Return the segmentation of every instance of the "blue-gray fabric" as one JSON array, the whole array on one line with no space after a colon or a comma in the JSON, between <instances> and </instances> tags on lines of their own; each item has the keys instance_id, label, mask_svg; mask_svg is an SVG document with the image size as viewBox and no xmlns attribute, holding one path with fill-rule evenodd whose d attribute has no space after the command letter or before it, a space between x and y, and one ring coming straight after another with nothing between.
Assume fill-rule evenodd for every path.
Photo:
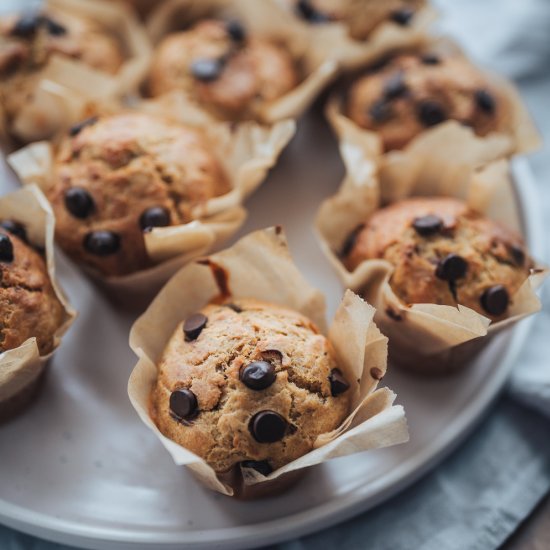
<instances>
[{"instance_id":1,"label":"blue-gray fabric","mask_svg":"<svg viewBox=\"0 0 550 550\"><path fill-rule=\"evenodd\" d=\"M548 339L550 332L550 293L548 289L543 295L544 308L507 387L506 393L467 442L449 458L415 485L379 507L336 527L275 547L279 550L315 550L319 548L390 550L491 550L499 547L550 489L550 357ZM543 208L550 208L550 0L436 0L443 17L441 28L458 39L473 58L514 79L517 83L546 141L545 149L531 157ZM66 550L67 547L45 542L0 526L0 548L8 550ZM550 234L550 216L545 216L548 226L545 234ZM550 260L547 247L545 261Z\"/></svg>"}]
</instances>

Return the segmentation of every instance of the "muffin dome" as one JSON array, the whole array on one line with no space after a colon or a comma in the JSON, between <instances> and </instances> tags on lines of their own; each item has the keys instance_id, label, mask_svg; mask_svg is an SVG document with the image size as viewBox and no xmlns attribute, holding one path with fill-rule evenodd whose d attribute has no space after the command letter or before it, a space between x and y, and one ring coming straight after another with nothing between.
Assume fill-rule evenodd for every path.
<instances>
[{"instance_id":1,"label":"muffin dome","mask_svg":"<svg viewBox=\"0 0 550 550\"><path fill-rule=\"evenodd\" d=\"M477 135L484 136L498 129L505 114L504 100L481 73L466 60L458 56L442 56L427 53L415 55L411 54L396 55L382 66L357 79L348 89L346 110L349 117L359 126L377 132L383 143L385 150L401 149L424 130L448 120L455 120L472 128Z\"/></svg>"},{"instance_id":2,"label":"muffin dome","mask_svg":"<svg viewBox=\"0 0 550 550\"><path fill-rule=\"evenodd\" d=\"M46 355L52 351L54 346L54 336L63 321L64 309L57 297L49 277L46 264L41 254L27 243L25 227L13 220L0 220L0 271L2 283L0 290L0 353L16 348L32 337L36 337L40 355Z\"/></svg>"},{"instance_id":3,"label":"muffin dome","mask_svg":"<svg viewBox=\"0 0 550 550\"><path fill-rule=\"evenodd\" d=\"M161 433L200 456L219 474L239 465L252 468L265 475L311 451L317 436L337 428L349 412L350 400L349 384L338 369L329 343L310 320L299 313L276 305L250 300L239 300L230 304L210 305L180 323L168 344L159 363L157 383L152 392L152 415Z\"/></svg>"},{"instance_id":4,"label":"muffin dome","mask_svg":"<svg viewBox=\"0 0 550 550\"><path fill-rule=\"evenodd\" d=\"M520 238L505 228L469 209L464 202L450 198L412 198L395 203L374 213L365 225L358 228L349 238L342 251L343 261L348 269L353 270L364 260L383 259L392 264L394 269L390 282L393 291L405 304L424 303L466 306L493 320L497 320L506 316L514 295L528 277L532 263Z\"/></svg>"},{"instance_id":5,"label":"muffin dome","mask_svg":"<svg viewBox=\"0 0 550 550\"><path fill-rule=\"evenodd\" d=\"M230 190L230 184L222 168L202 134L181 124L140 113L122 113L116 115L87 120L72 128L69 135L60 145L54 162L53 183L48 195L56 216L56 240L70 257L109 276L125 275L147 267L151 264L145 248L143 232L155 227L182 224L193 220L193 208Z\"/></svg>"},{"instance_id":6,"label":"muffin dome","mask_svg":"<svg viewBox=\"0 0 550 550\"><path fill-rule=\"evenodd\" d=\"M312 24L321 24L340 20L348 26L351 37L357 40L363 40L380 24L387 21L403 26L411 24L417 10L425 4L424 0L387 0L383 2L376 0L286 0L288 4L293 6L296 14L305 21Z\"/></svg>"},{"instance_id":7,"label":"muffin dome","mask_svg":"<svg viewBox=\"0 0 550 550\"><path fill-rule=\"evenodd\" d=\"M203 20L188 30L168 35L159 45L154 56L149 81L149 90L153 97L173 90L184 90L194 100L217 117L230 120L255 118L258 109L263 103L273 101L290 91L297 83L297 75L291 55L280 46L263 39L248 35L246 29L236 21Z\"/></svg>"}]
</instances>

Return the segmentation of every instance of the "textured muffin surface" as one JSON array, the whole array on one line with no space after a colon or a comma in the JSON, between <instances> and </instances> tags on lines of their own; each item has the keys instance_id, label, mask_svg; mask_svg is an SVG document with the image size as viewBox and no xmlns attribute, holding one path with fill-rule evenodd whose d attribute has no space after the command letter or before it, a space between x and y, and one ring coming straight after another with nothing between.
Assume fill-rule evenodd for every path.
<instances>
[{"instance_id":1,"label":"textured muffin surface","mask_svg":"<svg viewBox=\"0 0 550 550\"><path fill-rule=\"evenodd\" d=\"M349 88L346 105L347 115L359 126L377 132L383 143L385 150L401 149L423 131L447 120L455 120L471 128L478 136L484 136L500 127L505 114L504 99L478 70L467 61L459 56L440 56L436 54L425 53L417 55L407 54L395 56L382 66L357 79Z\"/></svg>"},{"instance_id":2,"label":"textured muffin surface","mask_svg":"<svg viewBox=\"0 0 550 550\"><path fill-rule=\"evenodd\" d=\"M520 238L505 228L469 209L464 202L449 198L414 198L398 202L378 211L351 236L343 256L343 261L348 269L353 270L364 260L383 259L391 263L394 269L390 282L392 289L405 304L426 303L449 305L464 305L494 320L505 317L514 295L528 277L532 263Z\"/></svg>"},{"instance_id":3,"label":"textured muffin surface","mask_svg":"<svg viewBox=\"0 0 550 550\"><path fill-rule=\"evenodd\" d=\"M92 267L107 275L124 275L146 267L150 264L145 248L143 232L153 227L183 224L193 219L192 209L212 198L230 191L229 181L204 136L196 130L178 123L139 113L124 113L86 121L61 143L55 160L54 173L55 184L48 194L56 215L56 239L71 257Z\"/></svg>"},{"instance_id":4,"label":"textured muffin surface","mask_svg":"<svg viewBox=\"0 0 550 550\"><path fill-rule=\"evenodd\" d=\"M328 341L306 317L289 309L253 300L239 300L227 305L208 305L200 311L207 319L197 338L189 340L184 331L186 324L181 322L170 340L158 365L158 379L152 394L152 415L160 430L168 437L202 457L218 472L224 472L245 461L260 463L264 473L278 468L310 451L317 436L335 429L348 414L350 390L335 390L330 378L337 367ZM263 410L281 416L282 430L277 441L259 442L254 435L254 420ZM177 417L171 409L171 394L182 389L191 391L196 398L197 408L188 420ZM272 377L263 389L251 389L246 382L247 367L256 361L272 366ZM259 439L266 435L260 428Z\"/></svg>"},{"instance_id":5,"label":"textured muffin surface","mask_svg":"<svg viewBox=\"0 0 550 550\"><path fill-rule=\"evenodd\" d=\"M309 23L318 25L330 22L343 22L349 29L350 36L357 40L364 40L380 23L391 22L404 27L412 23L418 9L425 4L425 0L386 0L382 2L378 0L287 0L300 18Z\"/></svg>"},{"instance_id":6,"label":"textured muffin surface","mask_svg":"<svg viewBox=\"0 0 550 550\"><path fill-rule=\"evenodd\" d=\"M220 118L229 119L255 118L257 109L265 103L275 100L290 91L297 83L297 75L291 55L280 46L266 40L248 35L245 29L237 22L226 22L214 20L204 20L187 30L168 35L159 45L154 56L149 82L149 90L153 97L173 90L184 90L195 101Z\"/></svg>"},{"instance_id":7,"label":"textured muffin surface","mask_svg":"<svg viewBox=\"0 0 550 550\"><path fill-rule=\"evenodd\" d=\"M55 293L47 269L46 264L41 254L19 237L0 227L0 269L2 284L0 288L0 352L16 348L32 337L36 337L40 355L45 355L53 350L55 333L62 323L64 310Z\"/></svg>"}]
</instances>

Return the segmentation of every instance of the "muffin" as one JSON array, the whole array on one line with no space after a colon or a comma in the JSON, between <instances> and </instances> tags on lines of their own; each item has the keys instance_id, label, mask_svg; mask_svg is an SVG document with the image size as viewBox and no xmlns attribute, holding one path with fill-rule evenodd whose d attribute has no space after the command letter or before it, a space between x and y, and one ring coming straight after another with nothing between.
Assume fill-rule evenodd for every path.
<instances>
[{"instance_id":1,"label":"muffin","mask_svg":"<svg viewBox=\"0 0 550 550\"><path fill-rule=\"evenodd\" d=\"M401 26L406 26L410 24L419 8L425 4L424 0L388 0L384 2L374 0L286 0L293 8L298 17L310 24L321 24L331 22L342 22L348 27L350 36L356 40L365 40L371 32L380 24L384 22L392 22Z\"/></svg>"},{"instance_id":2,"label":"muffin","mask_svg":"<svg viewBox=\"0 0 550 550\"><path fill-rule=\"evenodd\" d=\"M123 62L123 52L117 39L92 20L73 15L64 10L56 10L49 8L44 12L36 12L0 17L0 104L3 108L9 126L21 111L32 102L36 88L40 80L40 72L46 65L52 55L58 55L82 61L86 65L110 74L115 74Z\"/></svg>"},{"instance_id":3,"label":"muffin","mask_svg":"<svg viewBox=\"0 0 550 550\"><path fill-rule=\"evenodd\" d=\"M225 21L209 19L201 21L184 31L169 34L159 44L154 55L149 80L149 92L153 97L175 90L182 90L195 102L215 116L225 120L254 119L260 107L279 98L294 88L298 83L297 69L289 52L277 44L255 36L250 36L245 28L236 20Z\"/></svg>"},{"instance_id":4,"label":"muffin","mask_svg":"<svg viewBox=\"0 0 550 550\"><path fill-rule=\"evenodd\" d=\"M56 240L72 259L93 269L105 276L122 276L148 267L153 264L145 249L144 233L156 227L184 224L196 218L194 211L210 199L227 193L230 189L230 183L219 161L211 151L211 146L200 131L156 116L135 112L129 112L89 119L71 128L69 134L59 145L53 164L53 185L46 191L57 218Z\"/></svg>"},{"instance_id":5,"label":"muffin","mask_svg":"<svg viewBox=\"0 0 550 550\"><path fill-rule=\"evenodd\" d=\"M338 427L349 412L351 401L350 385L338 368L329 342L306 316L287 308L251 299L239 299L230 303L210 304L180 323L167 345L158 365L158 377L151 394L151 415L161 433L204 459L216 473L224 473L239 465L256 470L264 476L311 451L317 437Z\"/></svg>"},{"instance_id":6,"label":"muffin","mask_svg":"<svg viewBox=\"0 0 550 550\"><path fill-rule=\"evenodd\" d=\"M492 85L484 75L461 56L426 53L404 53L390 58L387 62L356 79L347 90L345 112L358 126L376 132L379 136L386 151L404 148L414 138L425 130L448 120L455 120L470 128L479 136L484 136L500 128L506 116L506 99Z\"/></svg>"},{"instance_id":7,"label":"muffin","mask_svg":"<svg viewBox=\"0 0 550 550\"><path fill-rule=\"evenodd\" d=\"M49 277L46 263L41 252L33 248L28 242L24 225L12 219L0 220L0 269L2 284L0 290L0 311L2 317L0 331L0 352L4 352L18 347L30 338L35 337L41 357L53 351L55 334L64 321L65 310L57 297Z\"/></svg>"},{"instance_id":8,"label":"muffin","mask_svg":"<svg viewBox=\"0 0 550 550\"><path fill-rule=\"evenodd\" d=\"M346 241L341 254L345 265L350 272L365 260L381 259L391 263L393 270L389 283L396 296L406 304L426 303L455 306L461 304L495 321L505 318L516 293L528 277L533 264L521 239L511 231L468 208L467 204L455 198L442 198L418 197L397 202L375 212L365 224L357 228Z\"/></svg>"}]
</instances>

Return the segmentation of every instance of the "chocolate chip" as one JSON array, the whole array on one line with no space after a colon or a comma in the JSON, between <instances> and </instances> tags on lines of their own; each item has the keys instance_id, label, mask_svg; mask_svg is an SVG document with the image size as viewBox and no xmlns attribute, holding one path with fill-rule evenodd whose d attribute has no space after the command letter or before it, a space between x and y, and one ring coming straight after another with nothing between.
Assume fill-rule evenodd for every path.
<instances>
[{"instance_id":1,"label":"chocolate chip","mask_svg":"<svg viewBox=\"0 0 550 550\"><path fill-rule=\"evenodd\" d=\"M331 389L331 393L334 397L341 394L345 392L349 389L350 385L344 377L340 369L335 368L330 372L329 378Z\"/></svg>"},{"instance_id":2,"label":"chocolate chip","mask_svg":"<svg viewBox=\"0 0 550 550\"><path fill-rule=\"evenodd\" d=\"M444 108L439 104L433 101L428 100L421 103L418 107L417 115L420 121L423 125L428 127L436 125L444 122L447 118Z\"/></svg>"},{"instance_id":3,"label":"chocolate chip","mask_svg":"<svg viewBox=\"0 0 550 550\"><path fill-rule=\"evenodd\" d=\"M503 314L506 310L509 304L509 293L503 285L496 285L486 289L483 293L480 299L481 305L485 311L492 315L497 316Z\"/></svg>"},{"instance_id":4,"label":"chocolate chip","mask_svg":"<svg viewBox=\"0 0 550 550\"><path fill-rule=\"evenodd\" d=\"M183 388L185 389L179 389L171 393L169 402L170 410L177 419L187 419L195 415L198 407L198 403L195 395L191 390Z\"/></svg>"},{"instance_id":5,"label":"chocolate chip","mask_svg":"<svg viewBox=\"0 0 550 550\"><path fill-rule=\"evenodd\" d=\"M43 17L43 20L49 33L54 36L58 36L65 35L67 31L66 27L65 27L56 21L48 17Z\"/></svg>"},{"instance_id":6,"label":"chocolate chip","mask_svg":"<svg viewBox=\"0 0 550 550\"><path fill-rule=\"evenodd\" d=\"M13 220L9 220L4 220L0 221L0 227L1 227L13 235L17 236L21 240L27 244L28 240L26 229L24 225L20 223Z\"/></svg>"},{"instance_id":7,"label":"chocolate chip","mask_svg":"<svg viewBox=\"0 0 550 550\"><path fill-rule=\"evenodd\" d=\"M422 236L429 236L435 234L439 232L443 226L443 221L438 216L432 215L426 215L424 216L415 218L413 222L413 227L418 234Z\"/></svg>"},{"instance_id":8,"label":"chocolate chip","mask_svg":"<svg viewBox=\"0 0 550 550\"><path fill-rule=\"evenodd\" d=\"M237 43L241 43L245 41L247 36L246 30L240 21L234 19L226 22L226 31L229 36L233 41Z\"/></svg>"},{"instance_id":9,"label":"chocolate chip","mask_svg":"<svg viewBox=\"0 0 550 550\"><path fill-rule=\"evenodd\" d=\"M265 410L260 412L259 412L252 417L249 424L249 430L256 441L260 443L272 443L280 440L284 437L287 427L287 422L282 416L275 412L270 410Z\"/></svg>"},{"instance_id":10,"label":"chocolate chip","mask_svg":"<svg viewBox=\"0 0 550 550\"><path fill-rule=\"evenodd\" d=\"M274 383L276 379L276 374L274 366L270 363L266 361L254 361L240 369L239 376L242 383L249 388L256 391L266 389Z\"/></svg>"},{"instance_id":11,"label":"chocolate chip","mask_svg":"<svg viewBox=\"0 0 550 550\"><path fill-rule=\"evenodd\" d=\"M76 218L83 219L89 216L95 208L94 200L87 190L77 187L69 188L65 193L64 198L65 205L68 211Z\"/></svg>"},{"instance_id":12,"label":"chocolate chip","mask_svg":"<svg viewBox=\"0 0 550 550\"><path fill-rule=\"evenodd\" d=\"M386 121L391 118L393 112L389 103L384 99L378 100L370 106L368 113L375 123L381 123Z\"/></svg>"},{"instance_id":13,"label":"chocolate chip","mask_svg":"<svg viewBox=\"0 0 550 550\"><path fill-rule=\"evenodd\" d=\"M387 309L386 307L386 315L395 321L402 321L403 319L402 315L392 309L393 308L388 307Z\"/></svg>"},{"instance_id":14,"label":"chocolate chip","mask_svg":"<svg viewBox=\"0 0 550 550\"><path fill-rule=\"evenodd\" d=\"M376 380L380 380L383 378L384 374L382 370L378 368L374 367L370 369L370 376Z\"/></svg>"},{"instance_id":15,"label":"chocolate chip","mask_svg":"<svg viewBox=\"0 0 550 550\"><path fill-rule=\"evenodd\" d=\"M524 249L520 246L516 245L511 245L510 248L510 252L514 261L517 265L521 267L524 266L525 262L526 256Z\"/></svg>"},{"instance_id":16,"label":"chocolate chip","mask_svg":"<svg viewBox=\"0 0 550 550\"><path fill-rule=\"evenodd\" d=\"M29 38L33 36L36 32L41 23L41 16L37 14L26 14L21 17L15 24L11 31L11 35L23 38Z\"/></svg>"},{"instance_id":17,"label":"chocolate chip","mask_svg":"<svg viewBox=\"0 0 550 550\"><path fill-rule=\"evenodd\" d=\"M264 476L267 476L273 472L273 468L270 466L269 462L265 460L261 461L246 460L241 462L241 467L246 468L253 469L255 470Z\"/></svg>"},{"instance_id":18,"label":"chocolate chip","mask_svg":"<svg viewBox=\"0 0 550 550\"><path fill-rule=\"evenodd\" d=\"M384 95L387 100L395 99L404 95L408 90L407 86L405 82L403 72L398 72L391 76L386 82L384 88Z\"/></svg>"},{"instance_id":19,"label":"chocolate chip","mask_svg":"<svg viewBox=\"0 0 550 550\"><path fill-rule=\"evenodd\" d=\"M186 341L196 340L199 336L202 331L206 326L208 319L204 314L200 313L195 313L188 317L185 321L183 325L183 329Z\"/></svg>"},{"instance_id":20,"label":"chocolate chip","mask_svg":"<svg viewBox=\"0 0 550 550\"><path fill-rule=\"evenodd\" d=\"M98 121L98 117L97 116L93 116L86 119L72 126L69 130L69 135L73 137L79 134L85 127L90 126L94 124Z\"/></svg>"},{"instance_id":21,"label":"chocolate chip","mask_svg":"<svg viewBox=\"0 0 550 550\"><path fill-rule=\"evenodd\" d=\"M488 114L493 114L495 110L496 106L496 102L494 98L488 91L483 89L480 89L475 91L475 100L478 107L483 111Z\"/></svg>"},{"instance_id":22,"label":"chocolate chip","mask_svg":"<svg viewBox=\"0 0 550 550\"><path fill-rule=\"evenodd\" d=\"M391 17L392 21L402 26L408 25L412 19L415 13L414 9L408 8L403 8L392 12Z\"/></svg>"},{"instance_id":23,"label":"chocolate chip","mask_svg":"<svg viewBox=\"0 0 550 550\"><path fill-rule=\"evenodd\" d=\"M439 56L433 53L426 53L421 56L421 60L423 64L430 65L435 65L440 64L441 60Z\"/></svg>"},{"instance_id":24,"label":"chocolate chip","mask_svg":"<svg viewBox=\"0 0 550 550\"><path fill-rule=\"evenodd\" d=\"M86 235L84 239L84 248L92 254L99 256L106 256L114 254L119 251L121 244L121 240L119 235L113 232L100 230L101 231L94 231Z\"/></svg>"},{"instance_id":25,"label":"chocolate chip","mask_svg":"<svg viewBox=\"0 0 550 550\"><path fill-rule=\"evenodd\" d=\"M344 242L341 249L340 254L341 257L345 257L349 255L353 249L360 233L364 229L364 224L361 224L353 230L348 236Z\"/></svg>"},{"instance_id":26,"label":"chocolate chip","mask_svg":"<svg viewBox=\"0 0 550 550\"><path fill-rule=\"evenodd\" d=\"M155 227L162 227L169 226L171 221L170 212L165 208L157 206L148 209L143 212L139 220L140 227L144 231L148 231Z\"/></svg>"},{"instance_id":27,"label":"chocolate chip","mask_svg":"<svg viewBox=\"0 0 550 550\"><path fill-rule=\"evenodd\" d=\"M298 0L296 7L297 13L304 19L311 23L327 23L330 19L328 15L323 13L318 10L311 4L310 0Z\"/></svg>"},{"instance_id":28,"label":"chocolate chip","mask_svg":"<svg viewBox=\"0 0 550 550\"><path fill-rule=\"evenodd\" d=\"M454 254L450 254L438 262L435 274L439 278L446 281L452 282L460 278L464 277L468 269L468 265L465 259L458 255Z\"/></svg>"},{"instance_id":29,"label":"chocolate chip","mask_svg":"<svg viewBox=\"0 0 550 550\"><path fill-rule=\"evenodd\" d=\"M198 81L209 82L216 80L220 76L223 69L223 64L220 59L203 58L201 59L197 59L191 63L191 73Z\"/></svg>"},{"instance_id":30,"label":"chocolate chip","mask_svg":"<svg viewBox=\"0 0 550 550\"><path fill-rule=\"evenodd\" d=\"M4 234L0 234L0 262L8 263L12 262L14 258L13 247L11 240L8 235Z\"/></svg>"}]
</instances>

